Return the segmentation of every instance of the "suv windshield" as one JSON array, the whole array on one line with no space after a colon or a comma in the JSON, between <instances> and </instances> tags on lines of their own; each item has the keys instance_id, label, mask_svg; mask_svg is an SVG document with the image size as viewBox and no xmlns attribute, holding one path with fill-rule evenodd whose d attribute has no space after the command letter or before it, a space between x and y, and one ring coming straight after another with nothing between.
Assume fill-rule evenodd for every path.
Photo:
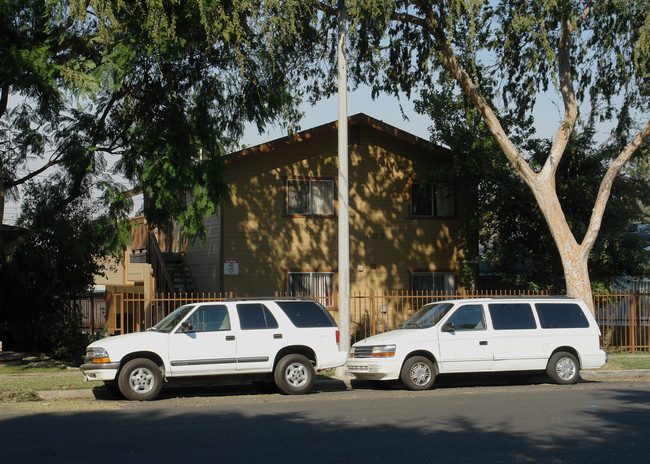
<instances>
[{"instance_id":1,"label":"suv windshield","mask_svg":"<svg viewBox=\"0 0 650 464\"><path fill-rule=\"evenodd\" d=\"M156 331L165 333L169 333L194 307L194 305L189 305L180 307L170 314L163 319L157 324L150 329Z\"/></svg>"},{"instance_id":2,"label":"suv windshield","mask_svg":"<svg viewBox=\"0 0 650 464\"><path fill-rule=\"evenodd\" d=\"M407 329L414 328L428 328L436 325L447 313L454 305L451 303L432 303L424 306L399 327Z\"/></svg>"}]
</instances>

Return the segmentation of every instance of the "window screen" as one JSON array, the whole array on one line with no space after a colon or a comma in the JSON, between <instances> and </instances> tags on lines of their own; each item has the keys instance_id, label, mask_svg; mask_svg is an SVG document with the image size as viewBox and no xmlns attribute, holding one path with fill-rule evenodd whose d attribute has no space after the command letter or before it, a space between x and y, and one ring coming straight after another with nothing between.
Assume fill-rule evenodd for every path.
<instances>
[{"instance_id":1,"label":"window screen","mask_svg":"<svg viewBox=\"0 0 650 464\"><path fill-rule=\"evenodd\" d=\"M535 329L536 325L530 304L524 303L494 303L488 305L490 315L494 329L499 330L531 329Z\"/></svg>"},{"instance_id":2,"label":"window screen","mask_svg":"<svg viewBox=\"0 0 650 464\"><path fill-rule=\"evenodd\" d=\"M589 322L579 305L572 303L539 303L535 305L542 328L585 328L589 327Z\"/></svg>"}]
</instances>

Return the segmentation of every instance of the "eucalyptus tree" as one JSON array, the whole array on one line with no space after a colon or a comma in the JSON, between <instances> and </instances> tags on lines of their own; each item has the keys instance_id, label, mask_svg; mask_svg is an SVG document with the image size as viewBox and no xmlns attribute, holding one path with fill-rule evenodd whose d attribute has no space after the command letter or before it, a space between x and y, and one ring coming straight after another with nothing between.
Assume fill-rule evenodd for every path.
<instances>
[{"instance_id":1,"label":"eucalyptus tree","mask_svg":"<svg viewBox=\"0 0 650 464\"><path fill-rule=\"evenodd\" d=\"M650 93L650 2L646 0L502 0L498 1L468 0L360 0L348 2L351 21L350 68L351 79L369 84L375 95L382 92L413 94L452 86L454 92L466 95L513 169L531 191L550 231L562 262L567 294L584 300L593 307L588 262L599 232L614 180L634 155L641 152L650 135L649 107ZM582 227L570 228L556 189L556 175L562 159L573 155L567 148L573 132L580 123L587 125L604 121L613 125L612 135L622 148L608 163L591 208L590 220ZM506 121L530 119L536 103L550 95L557 96L563 114L555 121L557 130L544 159L533 163L524 150L522 132L508 133ZM314 24L326 24L322 17L334 15L334 3L315 2Z\"/></svg>"}]
</instances>

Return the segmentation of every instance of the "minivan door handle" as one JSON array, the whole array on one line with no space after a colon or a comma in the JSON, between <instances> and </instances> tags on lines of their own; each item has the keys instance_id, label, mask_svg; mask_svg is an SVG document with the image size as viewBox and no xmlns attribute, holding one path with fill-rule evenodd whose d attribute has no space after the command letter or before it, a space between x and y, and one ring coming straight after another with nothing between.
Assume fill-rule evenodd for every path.
<instances>
[{"instance_id":1,"label":"minivan door handle","mask_svg":"<svg viewBox=\"0 0 650 464\"><path fill-rule=\"evenodd\" d=\"M233 341L235 340L235 336L233 335L229 335L227 336L226 337L226 341Z\"/></svg>"},{"instance_id":2,"label":"minivan door handle","mask_svg":"<svg viewBox=\"0 0 650 464\"><path fill-rule=\"evenodd\" d=\"M481 341L480 340L479 345L484 346L488 345L488 342L486 341Z\"/></svg>"},{"instance_id":3,"label":"minivan door handle","mask_svg":"<svg viewBox=\"0 0 650 464\"><path fill-rule=\"evenodd\" d=\"M273 337L275 339L282 339L283 337L283 335L281 334L274 334Z\"/></svg>"}]
</instances>

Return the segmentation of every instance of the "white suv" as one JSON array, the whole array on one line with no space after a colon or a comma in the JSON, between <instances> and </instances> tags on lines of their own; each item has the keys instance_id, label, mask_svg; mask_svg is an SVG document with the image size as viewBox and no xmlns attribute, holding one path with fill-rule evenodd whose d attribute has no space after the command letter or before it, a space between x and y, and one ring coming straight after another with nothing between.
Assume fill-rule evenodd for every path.
<instances>
[{"instance_id":1,"label":"white suv","mask_svg":"<svg viewBox=\"0 0 650 464\"><path fill-rule=\"evenodd\" d=\"M562 384L571 384L579 380L579 369L598 369L605 363L607 358L599 345L600 329L583 301L562 297L545 297L541 298L501 298L442 301L425 305L396 330L370 337L354 344L347 366L349 373L360 379L373 380L387 380L400 379L409 389L422 390L432 387L437 374L478 372L545 371L554 382Z\"/></svg>"},{"instance_id":2,"label":"white suv","mask_svg":"<svg viewBox=\"0 0 650 464\"><path fill-rule=\"evenodd\" d=\"M347 353L339 350L339 332L335 322L327 310L315 301L303 299L258 299L188 304L177 309L153 327L144 332L114 336L97 341L87 346L86 363L79 368L87 381L101 380L112 390L118 390L127 398L133 400L151 400L157 396L165 378L212 375L272 374L279 389L286 394L304 394L311 390L314 379L314 370L326 369L345 365Z\"/></svg>"}]
</instances>

